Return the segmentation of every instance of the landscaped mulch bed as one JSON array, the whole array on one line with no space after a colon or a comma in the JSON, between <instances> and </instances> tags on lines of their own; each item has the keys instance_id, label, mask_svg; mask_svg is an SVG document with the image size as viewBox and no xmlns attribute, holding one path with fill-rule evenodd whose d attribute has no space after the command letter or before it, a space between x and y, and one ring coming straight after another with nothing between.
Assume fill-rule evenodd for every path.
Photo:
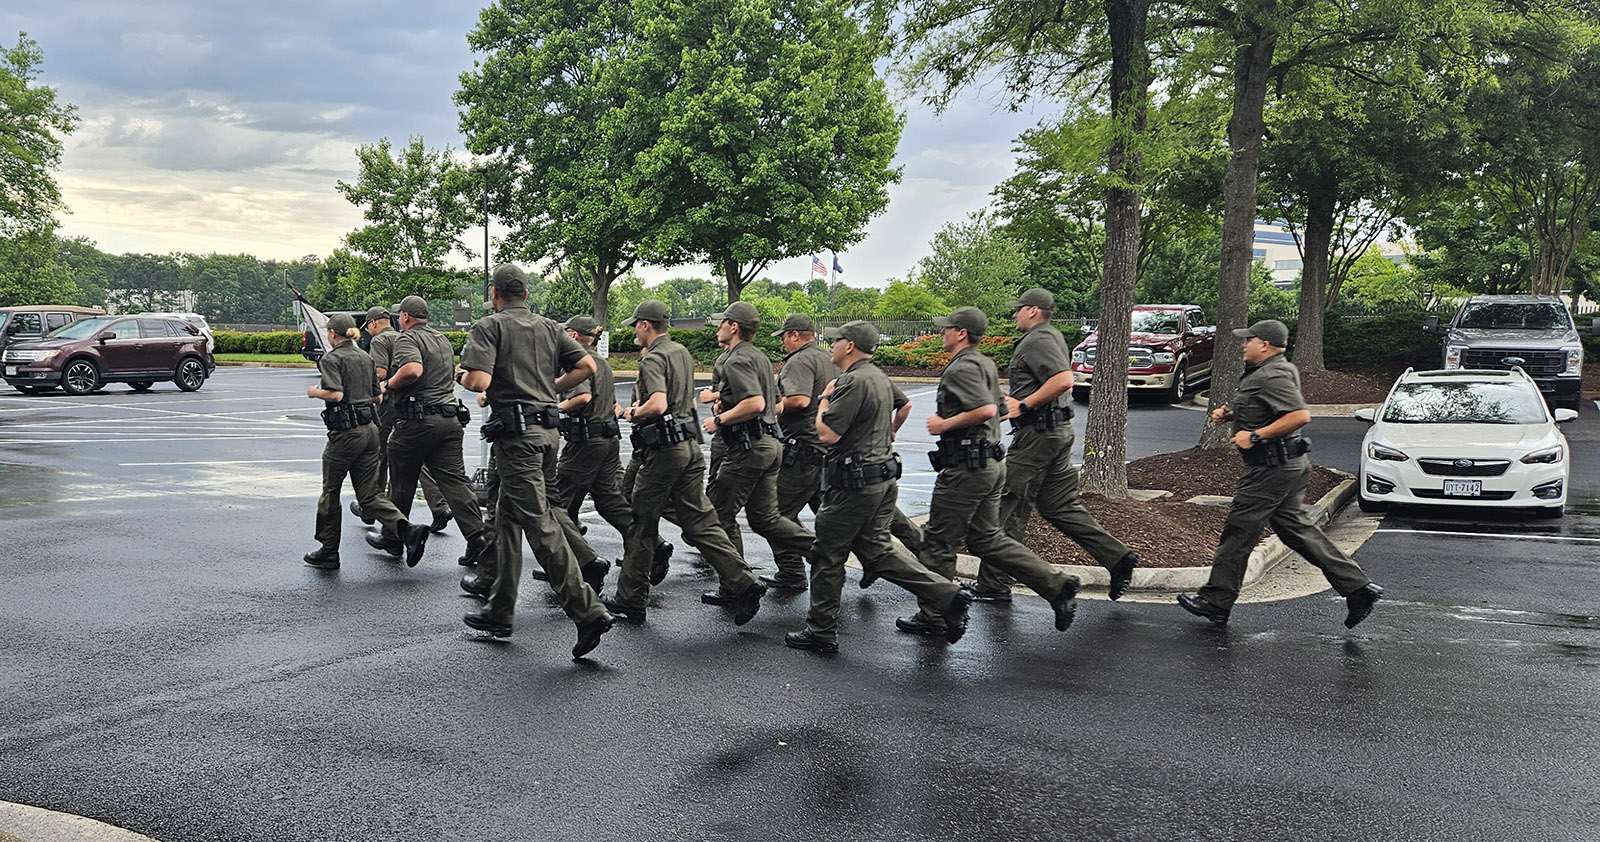
<instances>
[{"instance_id":1,"label":"landscaped mulch bed","mask_svg":"<svg viewBox=\"0 0 1600 842\"><path fill-rule=\"evenodd\" d=\"M1193 449L1139 459L1129 464L1129 487L1171 490L1173 498L1149 502L1084 494L1084 505L1106 530L1140 553L1142 566L1162 568L1208 565L1217 546L1228 509L1224 507L1182 502L1198 495L1231 496L1243 463L1235 451ZM1045 560L1059 564L1097 565L1089 554L1035 513L1027 526L1026 543ZM1306 495L1308 503L1316 501L1345 479L1341 474L1313 465Z\"/></svg>"},{"instance_id":2,"label":"landscaped mulch bed","mask_svg":"<svg viewBox=\"0 0 1600 842\"><path fill-rule=\"evenodd\" d=\"M1301 372L1302 394L1308 404L1375 404L1384 400L1403 369L1395 370Z\"/></svg>"}]
</instances>

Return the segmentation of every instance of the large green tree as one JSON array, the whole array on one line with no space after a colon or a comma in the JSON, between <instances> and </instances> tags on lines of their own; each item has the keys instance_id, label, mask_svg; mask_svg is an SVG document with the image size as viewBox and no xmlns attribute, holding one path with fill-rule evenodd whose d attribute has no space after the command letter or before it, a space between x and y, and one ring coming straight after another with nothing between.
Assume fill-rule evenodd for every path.
<instances>
[{"instance_id":1,"label":"large green tree","mask_svg":"<svg viewBox=\"0 0 1600 842\"><path fill-rule=\"evenodd\" d=\"M24 230L46 228L63 204L55 176L62 155L62 136L74 130L77 120L73 106L58 102L56 89L38 83L39 68L44 56L38 44L21 33L15 46L0 50L0 238ZM18 247L30 247L26 241Z\"/></svg>"},{"instance_id":2,"label":"large green tree","mask_svg":"<svg viewBox=\"0 0 1600 842\"><path fill-rule=\"evenodd\" d=\"M1015 297L1025 277L1028 260L1021 244L1003 232L992 214L976 211L963 222L949 222L932 239L932 252L917 263L914 279L945 302L954 302L953 306L975 306L996 317L1008 315L1004 305Z\"/></svg>"},{"instance_id":3,"label":"large green tree","mask_svg":"<svg viewBox=\"0 0 1600 842\"><path fill-rule=\"evenodd\" d=\"M80 290L73 281L70 268L60 257L53 225L29 227L10 236L0 236L0 306L13 305L74 303L80 301Z\"/></svg>"},{"instance_id":4,"label":"large green tree","mask_svg":"<svg viewBox=\"0 0 1600 842\"><path fill-rule=\"evenodd\" d=\"M749 0L731 4L715 0L635 0L636 25L645 39L639 60L647 65L659 92L659 134L640 160L649 168L647 185L666 213L651 249L656 259L665 263L708 262L722 274L731 302L775 260L827 249L840 250L863 239L867 223L887 207L887 185L899 181L900 169L891 166L903 124L874 68L880 42L864 33L842 0Z\"/></svg>"},{"instance_id":5,"label":"large green tree","mask_svg":"<svg viewBox=\"0 0 1600 842\"><path fill-rule=\"evenodd\" d=\"M451 255L458 252L471 259L474 255L461 236L468 227L482 222L477 204L480 182L452 155L450 149L430 150L419 135L397 151L386 137L376 144L357 147L358 175L353 183L337 182L337 189L348 201L361 208L367 224L347 235L345 244L379 270L398 276L420 270L444 270Z\"/></svg>"}]
</instances>

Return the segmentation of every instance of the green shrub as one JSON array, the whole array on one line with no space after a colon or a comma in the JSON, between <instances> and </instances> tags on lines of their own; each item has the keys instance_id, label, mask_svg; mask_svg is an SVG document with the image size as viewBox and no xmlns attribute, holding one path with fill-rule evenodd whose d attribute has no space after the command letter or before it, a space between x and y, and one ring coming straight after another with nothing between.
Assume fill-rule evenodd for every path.
<instances>
[{"instance_id":1,"label":"green shrub","mask_svg":"<svg viewBox=\"0 0 1600 842\"><path fill-rule=\"evenodd\" d=\"M1418 309L1414 312L1402 311L1369 318L1347 319L1332 314L1325 320L1324 363L1331 368L1401 368L1409 366L1424 369L1438 368L1441 363L1440 338L1423 332L1422 325L1427 314ZM1298 326L1296 321L1288 321L1292 338Z\"/></svg>"},{"instance_id":2,"label":"green shrub","mask_svg":"<svg viewBox=\"0 0 1600 842\"><path fill-rule=\"evenodd\" d=\"M462 331L442 331L443 335L449 340L455 353L460 354L469 334Z\"/></svg>"},{"instance_id":3,"label":"green shrub","mask_svg":"<svg viewBox=\"0 0 1600 842\"><path fill-rule=\"evenodd\" d=\"M291 354L297 354L301 352L303 344L303 334L298 331L284 331L253 333L246 333L234 331L215 331L213 353Z\"/></svg>"}]
</instances>

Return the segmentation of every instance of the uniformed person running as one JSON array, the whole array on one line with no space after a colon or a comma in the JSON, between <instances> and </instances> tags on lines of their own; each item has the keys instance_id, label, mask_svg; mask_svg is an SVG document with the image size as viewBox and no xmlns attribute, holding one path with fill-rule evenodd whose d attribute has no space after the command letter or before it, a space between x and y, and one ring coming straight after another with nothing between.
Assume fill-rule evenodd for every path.
<instances>
[{"instance_id":1,"label":"uniformed person running","mask_svg":"<svg viewBox=\"0 0 1600 842\"><path fill-rule=\"evenodd\" d=\"M821 395L816 421L819 438L830 447L823 473L823 505L816 518L816 539L808 557L811 563L810 605L805 628L786 635L786 646L821 652L838 652L837 630L846 558L854 551L865 570L913 592L922 604L932 606L943 615L945 639L953 644L965 633L970 596L953 582L929 570L891 540L889 527L895 507L900 464L891 447L892 384L884 373L869 361L879 337L876 327L864 321L852 321L824 333L831 340L830 359L841 373Z\"/></svg>"},{"instance_id":2,"label":"uniformed person running","mask_svg":"<svg viewBox=\"0 0 1600 842\"><path fill-rule=\"evenodd\" d=\"M383 385L385 400L396 421L389 442L394 503L407 517L414 500L417 483L424 469L434 477L467 544L467 558L476 561L489 542L475 492L466 476L463 458L463 430L471 413L455 396L455 355L450 341L430 325L427 301L413 294L400 303L401 332L390 350L390 373ZM367 538L370 545L393 553L399 549L399 537L385 531Z\"/></svg>"},{"instance_id":3,"label":"uniformed person running","mask_svg":"<svg viewBox=\"0 0 1600 842\"><path fill-rule=\"evenodd\" d=\"M504 263L491 274L491 302L497 312L476 322L461 355L462 385L472 391L486 393L491 414L484 424L485 436L491 440L499 487L495 521L494 552L497 564L495 580L484 609L463 617L468 626L501 637L510 635L522 570L522 545L524 532L565 613L577 625L577 642L571 651L575 659L592 650L615 622L584 577L547 491L548 475L555 470L558 435L557 394L594 375L595 362L552 321L528 310L526 276L519 267Z\"/></svg>"},{"instance_id":4,"label":"uniformed person running","mask_svg":"<svg viewBox=\"0 0 1600 842\"><path fill-rule=\"evenodd\" d=\"M564 415L561 431L564 440L558 465L557 492L560 504L574 522L578 520L584 499L592 495L596 510L624 539L631 524L631 506L621 490L620 433L613 372L607 361L593 352L596 340L603 330L591 316L577 315L563 325L568 335L580 344L596 365L595 375L562 395L563 399L558 405Z\"/></svg>"},{"instance_id":5,"label":"uniformed person running","mask_svg":"<svg viewBox=\"0 0 1600 842\"><path fill-rule=\"evenodd\" d=\"M378 381L383 383L397 367L392 362L393 346L400 333L392 328L391 315L384 307L374 306L367 311L364 331L367 343L364 347L373 359ZM395 500L390 484L390 459L388 441L396 421L391 401L378 404L381 459L379 478L380 485L391 500ZM442 532L452 517L444 496L425 467L420 476L420 485L432 515L431 532ZM361 510L359 501L352 501L349 506L351 513L370 526L376 521Z\"/></svg>"},{"instance_id":6,"label":"uniformed person running","mask_svg":"<svg viewBox=\"0 0 1600 842\"><path fill-rule=\"evenodd\" d=\"M734 549L743 557L743 544L737 516L742 508L753 531L768 541L775 553L803 554L809 550L814 536L778 510L778 476L783 455L776 422L776 385L770 360L752 342L760 319L755 307L743 301L731 304L724 313L713 314L709 320L717 324L718 343L727 349L713 382L716 411L702 423L703 430L721 440L726 451L716 478L711 484L710 500ZM732 595L718 591L705 594L702 600L710 604L729 604ZM778 580L781 587L805 589L804 577L792 580Z\"/></svg>"},{"instance_id":7,"label":"uniformed person running","mask_svg":"<svg viewBox=\"0 0 1600 842\"><path fill-rule=\"evenodd\" d=\"M1057 630L1066 630L1074 619L1079 580L1050 565L1000 529L999 508L1005 481L1000 421L1004 406L995 363L977 349L989 323L986 315L975 307L962 307L933 322L940 330L944 350L953 355L942 373L938 387L935 413L926 420L929 433L937 437L937 448L928 455L937 475L920 559L925 567L947 578L955 579L957 551L966 550L1022 581L1052 605ZM943 618L925 602L917 614L896 620L898 630L925 635L944 634Z\"/></svg>"},{"instance_id":8,"label":"uniformed person running","mask_svg":"<svg viewBox=\"0 0 1600 842\"><path fill-rule=\"evenodd\" d=\"M1264 320L1232 333L1243 340L1245 368L1233 406L1216 406L1210 417L1217 424L1232 418L1235 432L1232 439L1245 463L1225 522L1208 581L1196 595L1180 594L1177 600L1183 608L1218 625L1226 624L1239 594L1251 552L1268 522L1287 546L1317 567L1347 602L1346 628L1353 628L1367 616L1384 591L1315 526L1302 502L1309 474L1309 443L1298 432L1311 418L1301 392L1299 370L1283 356L1288 340L1288 328L1278 320Z\"/></svg>"},{"instance_id":9,"label":"uniformed person running","mask_svg":"<svg viewBox=\"0 0 1600 842\"><path fill-rule=\"evenodd\" d=\"M797 523L802 510L809 504L815 512L821 506L820 473L826 451L816 433L815 418L821 394L836 375L827 349L817 342L813 321L804 314L791 314L773 335L778 337L787 355L778 377L778 383L783 396L778 407L778 421L783 438L783 453L777 482L778 514ZM777 571L775 576L762 579L766 584L783 589L804 590L809 582L804 560L806 549L795 551L773 548Z\"/></svg>"},{"instance_id":10,"label":"uniformed person running","mask_svg":"<svg viewBox=\"0 0 1600 842\"><path fill-rule=\"evenodd\" d=\"M909 550L913 556L919 557L924 547L924 536L923 529L915 525L897 504L893 510L890 525L890 534ZM899 431L909 417L912 410L912 404L910 399L899 386L891 381L894 415L891 429L892 437L897 438ZM859 585L863 590L872 586L878 578L875 573L864 569Z\"/></svg>"},{"instance_id":11,"label":"uniformed person running","mask_svg":"<svg viewBox=\"0 0 1600 842\"><path fill-rule=\"evenodd\" d=\"M1008 535L1020 542L1024 540L1026 526L1033 507L1063 534L1085 548L1094 559L1110 571L1109 597L1118 600L1127 589L1140 556L1126 545L1106 532L1080 501L1078 470L1070 463L1074 435L1068 403L1073 381L1069 350L1059 330L1049 323L1056 303L1050 291L1033 287L1008 304L1022 333L1015 345L1010 366L1010 391L1005 397L1013 441L1007 456L1006 485L1001 504L1001 518ZM973 599L978 601L1010 603L1012 578L994 564L981 564Z\"/></svg>"},{"instance_id":12,"label":"uniformed person running","mask_svg":"<svg viewBox=\"0 0 1600 842\"><path fill-rule=\"evenodd\" d=\"M668 334L670 311L662 301L652 299L641 302L626 323L633 327L637 341L647 352L641 357L636 389L641 402L624 415L633 426L632 443L641 460L632 495L633 524L627 539L615 596L605 604L613 613L635 622L644 621L649 592L652 561L663 509L671 502L686 540L697 547L718 574L721 590L733 595L734 623L742 626L755 616L767 587L757 581L728 538L703 488L704 458L699 445L701 428L695 423L694 357Z\"/></svg>"},{"instance_id":13,"label":"uniformed person running","mask_svg":"<svg viewBox=\"0 0 1600 842\"><path fill-rule=\"evenodd\" d=\"M323 482L317 508L315 537L322 547L303 556L306 564L325 570L338 570L341 529L341 509L338 498L347 474L350 478L362 507L398 535L408 564L415 565L422 555L429 532L427 525L412 524L384 495L378 480L379 449L374 400L380 393L371 358L356 342L359 332L351 316L337 313L329 318L326 332L330 349L319 361L320 383L307 388L307 396L327 402L322 415L329 432L323 455Z\"/></svg>"}]
</instances>

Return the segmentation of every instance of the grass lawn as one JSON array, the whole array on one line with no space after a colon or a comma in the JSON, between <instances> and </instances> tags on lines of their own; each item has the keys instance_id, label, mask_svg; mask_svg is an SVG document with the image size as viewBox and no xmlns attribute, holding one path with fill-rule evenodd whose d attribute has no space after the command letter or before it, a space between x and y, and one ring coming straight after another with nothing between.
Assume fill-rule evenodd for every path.
<instances>
[{"instance_id":1,"label":"grass lawn","mask_svg":"<svg viewBox=\"0 0 1600 842\"><path fill-rule=\"evenodd\" d=\"M214 355L216 362L290 364L298 364L314 368L314 364L307 360L301 354L267 354L245 353L218 353Z\"/></svg>"}]
</instances>

